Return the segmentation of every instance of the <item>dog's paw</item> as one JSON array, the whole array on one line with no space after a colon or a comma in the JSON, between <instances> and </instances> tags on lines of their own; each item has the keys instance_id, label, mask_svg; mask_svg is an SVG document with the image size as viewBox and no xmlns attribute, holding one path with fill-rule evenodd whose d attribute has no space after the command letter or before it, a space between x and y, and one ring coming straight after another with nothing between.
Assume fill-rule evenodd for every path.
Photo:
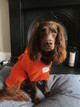
<instances>
[{"instance_id":1,"label":"dog's paw","mask_svg":"<svg viewBox=\"0 0 80 107\"><path fill-rule=\"evenodd\" d=\"M44 97L49 97L53 95L53 92L50 91L44 94L46 96Z\"/></svg>"},{"instance_id":2,"label":"dog's paw","mask_svg":"<svg viewBox=\"0 0 80 107\"><path fill-rule=\"evenodd\" d=\"M40 101L40 97L32 99L32 101L35 105L36 104Z\"/></svg>"}]
</instances>

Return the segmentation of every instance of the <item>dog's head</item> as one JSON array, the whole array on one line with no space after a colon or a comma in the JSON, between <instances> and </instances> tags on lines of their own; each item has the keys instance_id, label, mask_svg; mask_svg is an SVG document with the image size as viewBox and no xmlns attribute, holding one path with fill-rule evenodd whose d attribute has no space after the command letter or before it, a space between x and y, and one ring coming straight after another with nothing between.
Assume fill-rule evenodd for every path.
<instances>
[{"instance_id":1,"label":"dog's head","mask_svg":"<svg viewBox=\"0 0 80 107\"><path fill-rule=\"evenodd\" d=\"M40 43L41 49L45 51L46 52L54 50L55 46L56 37L58 33L57 25L55 23L51 22L43 22L45 23L40 23L38 30L39 37L40 39Z\"/></svg>"},{"instance_id":2,"label":"dog's head","mask_svg":"<svg viewBox=\"0 0 80 107\"><path fill-rule=\"evenodd\" d=\"M66 56L66 49L64 36L64 32L63 28L59 23L52 21L47 21L45 22L41 22L36 24L33 29L31 37L28 44L28 53L31 59L37 62L41 60L42 56L42 51L44 51L46 53L50 53L50 52L54 54L51 54L52 56L50 60L53 60L53 62L58 64L63 62L65 60Z\"/></svg>"}]
</instances>

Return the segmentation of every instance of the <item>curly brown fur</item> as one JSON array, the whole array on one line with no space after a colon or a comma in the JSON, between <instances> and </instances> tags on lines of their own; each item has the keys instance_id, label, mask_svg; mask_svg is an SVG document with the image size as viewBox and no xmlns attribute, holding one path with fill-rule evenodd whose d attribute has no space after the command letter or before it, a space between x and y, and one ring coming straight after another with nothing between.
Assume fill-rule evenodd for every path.
<instances>
[{"instance_id":1,"label":"curly brown fur","mask_svg":"<svg viewBox=\"0 0 80 107\"><path fill-rule=\"evenodd\" d=\"M56 39L55 47L53 57L53 63L55 63L59 64L63 62L65 60L66 56L66 48L65 43L64 34L63 27L59 24L57 24L58 34L57 38Z\"/></svg>"},{"instance_id":2,"label":"curly brown fur","mask_svg":"<svg viewBox=\"0 0 80 107\"><path fill-rule=\"evenodd\" d=\"M34 60L36 62L40 61L42 56L42 55L40 51L41 51L40 48L40 38L38 36L38 29L37 31L39 24L40 23L37 23L34 28L32 32L31 38L30 38L27 49L28 49L28 53L30 57L30 59Z\"/></svg>"},{"instance_id":3,"label":"curly brown fur","mask_svg":"<svg viewBox=\"0 0 80 107\"><path fill-rule=\"evenodd\" d=\"M29 95L28 97L27 93L23 92L22 90L18 89L16 85L9 87L7 87L7 86L0 90L0 100L1 102L5 100L9 100L20 101L27 101L29 99Z\"/></svg>"},{"instance_id":4,"label":"curly brown fur","mask_svg":"<svg viewBox=\"0 0 80 107\"><path fill-rule=\"evenodd\" d=\"M59 23L52 21L47 21L45 22L41 22L36 24L33 29L31 37L28 44L27 51L28 49L28 54L31 60L35 61L36 62L40 61L41 60L45 65L49 65L52 60L54 64L59 64L63 62L65 60L66 56L66 49L64 36L64 32L63 28ZM36 90L36 84L38 87L46 97L50 96L52 95L52 91L51 93L47 86L47 81L40 81L40 85L38 82L32 82L28 80L26 81L27 80L23 81L20 87L22 89L26 92L28 91L33 102L36 103L39 99L39 97ZM0 90L0 100L5 100L3 99L11 100L15 100L19 101L28 100L29 97L24 95L20 89L15 88L15 86L9 88L7 87L2 90Z\"/></svg>"}]
</instances>

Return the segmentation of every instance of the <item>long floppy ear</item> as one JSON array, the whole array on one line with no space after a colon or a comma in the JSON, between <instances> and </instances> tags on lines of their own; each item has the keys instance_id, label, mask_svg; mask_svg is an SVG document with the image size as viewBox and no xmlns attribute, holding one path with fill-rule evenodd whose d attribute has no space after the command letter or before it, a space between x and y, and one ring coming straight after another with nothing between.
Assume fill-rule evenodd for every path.
<instances>
[{"instance_id":1,"label":"long floppy ear","mask_svg":"<svg viewBox=\"0 0 80 107\"><path fill-rule=\"evenodd\" d=\"M28 48L27 46L28 52L28 56L29 54L30 59L36 62L40 61L42 56L41 52L40 51L40 40L38 32L39 24L40 23L36 23L36 24L33 29L32 32L30 39L28 43Z\"/></svg>"},{"instance_id":2,"label":"long floppy ear","mask_svg":"<svg viewBox=\"0 0 80 107\"><path fill-rule=\"evenodd\" d=\"M67 52L66 54L66 48L64 35L64 31L63 27L59 24L57 24L58 35L57 35L55 43L55 47L53 57L53 63L58 64L62 63L65 59L66 57Z\"/></svg>"}]
</instances>

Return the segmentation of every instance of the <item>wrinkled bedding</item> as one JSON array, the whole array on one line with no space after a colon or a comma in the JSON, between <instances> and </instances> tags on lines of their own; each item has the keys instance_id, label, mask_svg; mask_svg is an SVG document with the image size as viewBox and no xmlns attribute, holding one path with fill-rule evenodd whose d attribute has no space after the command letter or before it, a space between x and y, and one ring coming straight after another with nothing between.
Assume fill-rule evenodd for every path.
<instances>
[{"instance_id":1,"label":"wrinkled bedding","mask_svg":"<svg viewBox=\"0 0 80 107\"><path fill-rule=\"evenodd\" d=\"M48 86L51 91L53 91L53 95L51 97L47 98L44 97L44 96L38 88L37 89L39 95L41 99L41 101L36 105L35 105L31 102L31 98L30 101L16 102L18 101L9 101L5 100L4 102L0 102L0 107L50 107L48 106L53 107L80 107L80 75L70 74L65 75L61 74L58 75L54 74L55 75L50 75L50 77L48 81ZM9 74L12 68L7 66L5 67L1 70L0 71L0 87L1 89L4 85L6 78Z\"/></svg>"}]
</instances>

